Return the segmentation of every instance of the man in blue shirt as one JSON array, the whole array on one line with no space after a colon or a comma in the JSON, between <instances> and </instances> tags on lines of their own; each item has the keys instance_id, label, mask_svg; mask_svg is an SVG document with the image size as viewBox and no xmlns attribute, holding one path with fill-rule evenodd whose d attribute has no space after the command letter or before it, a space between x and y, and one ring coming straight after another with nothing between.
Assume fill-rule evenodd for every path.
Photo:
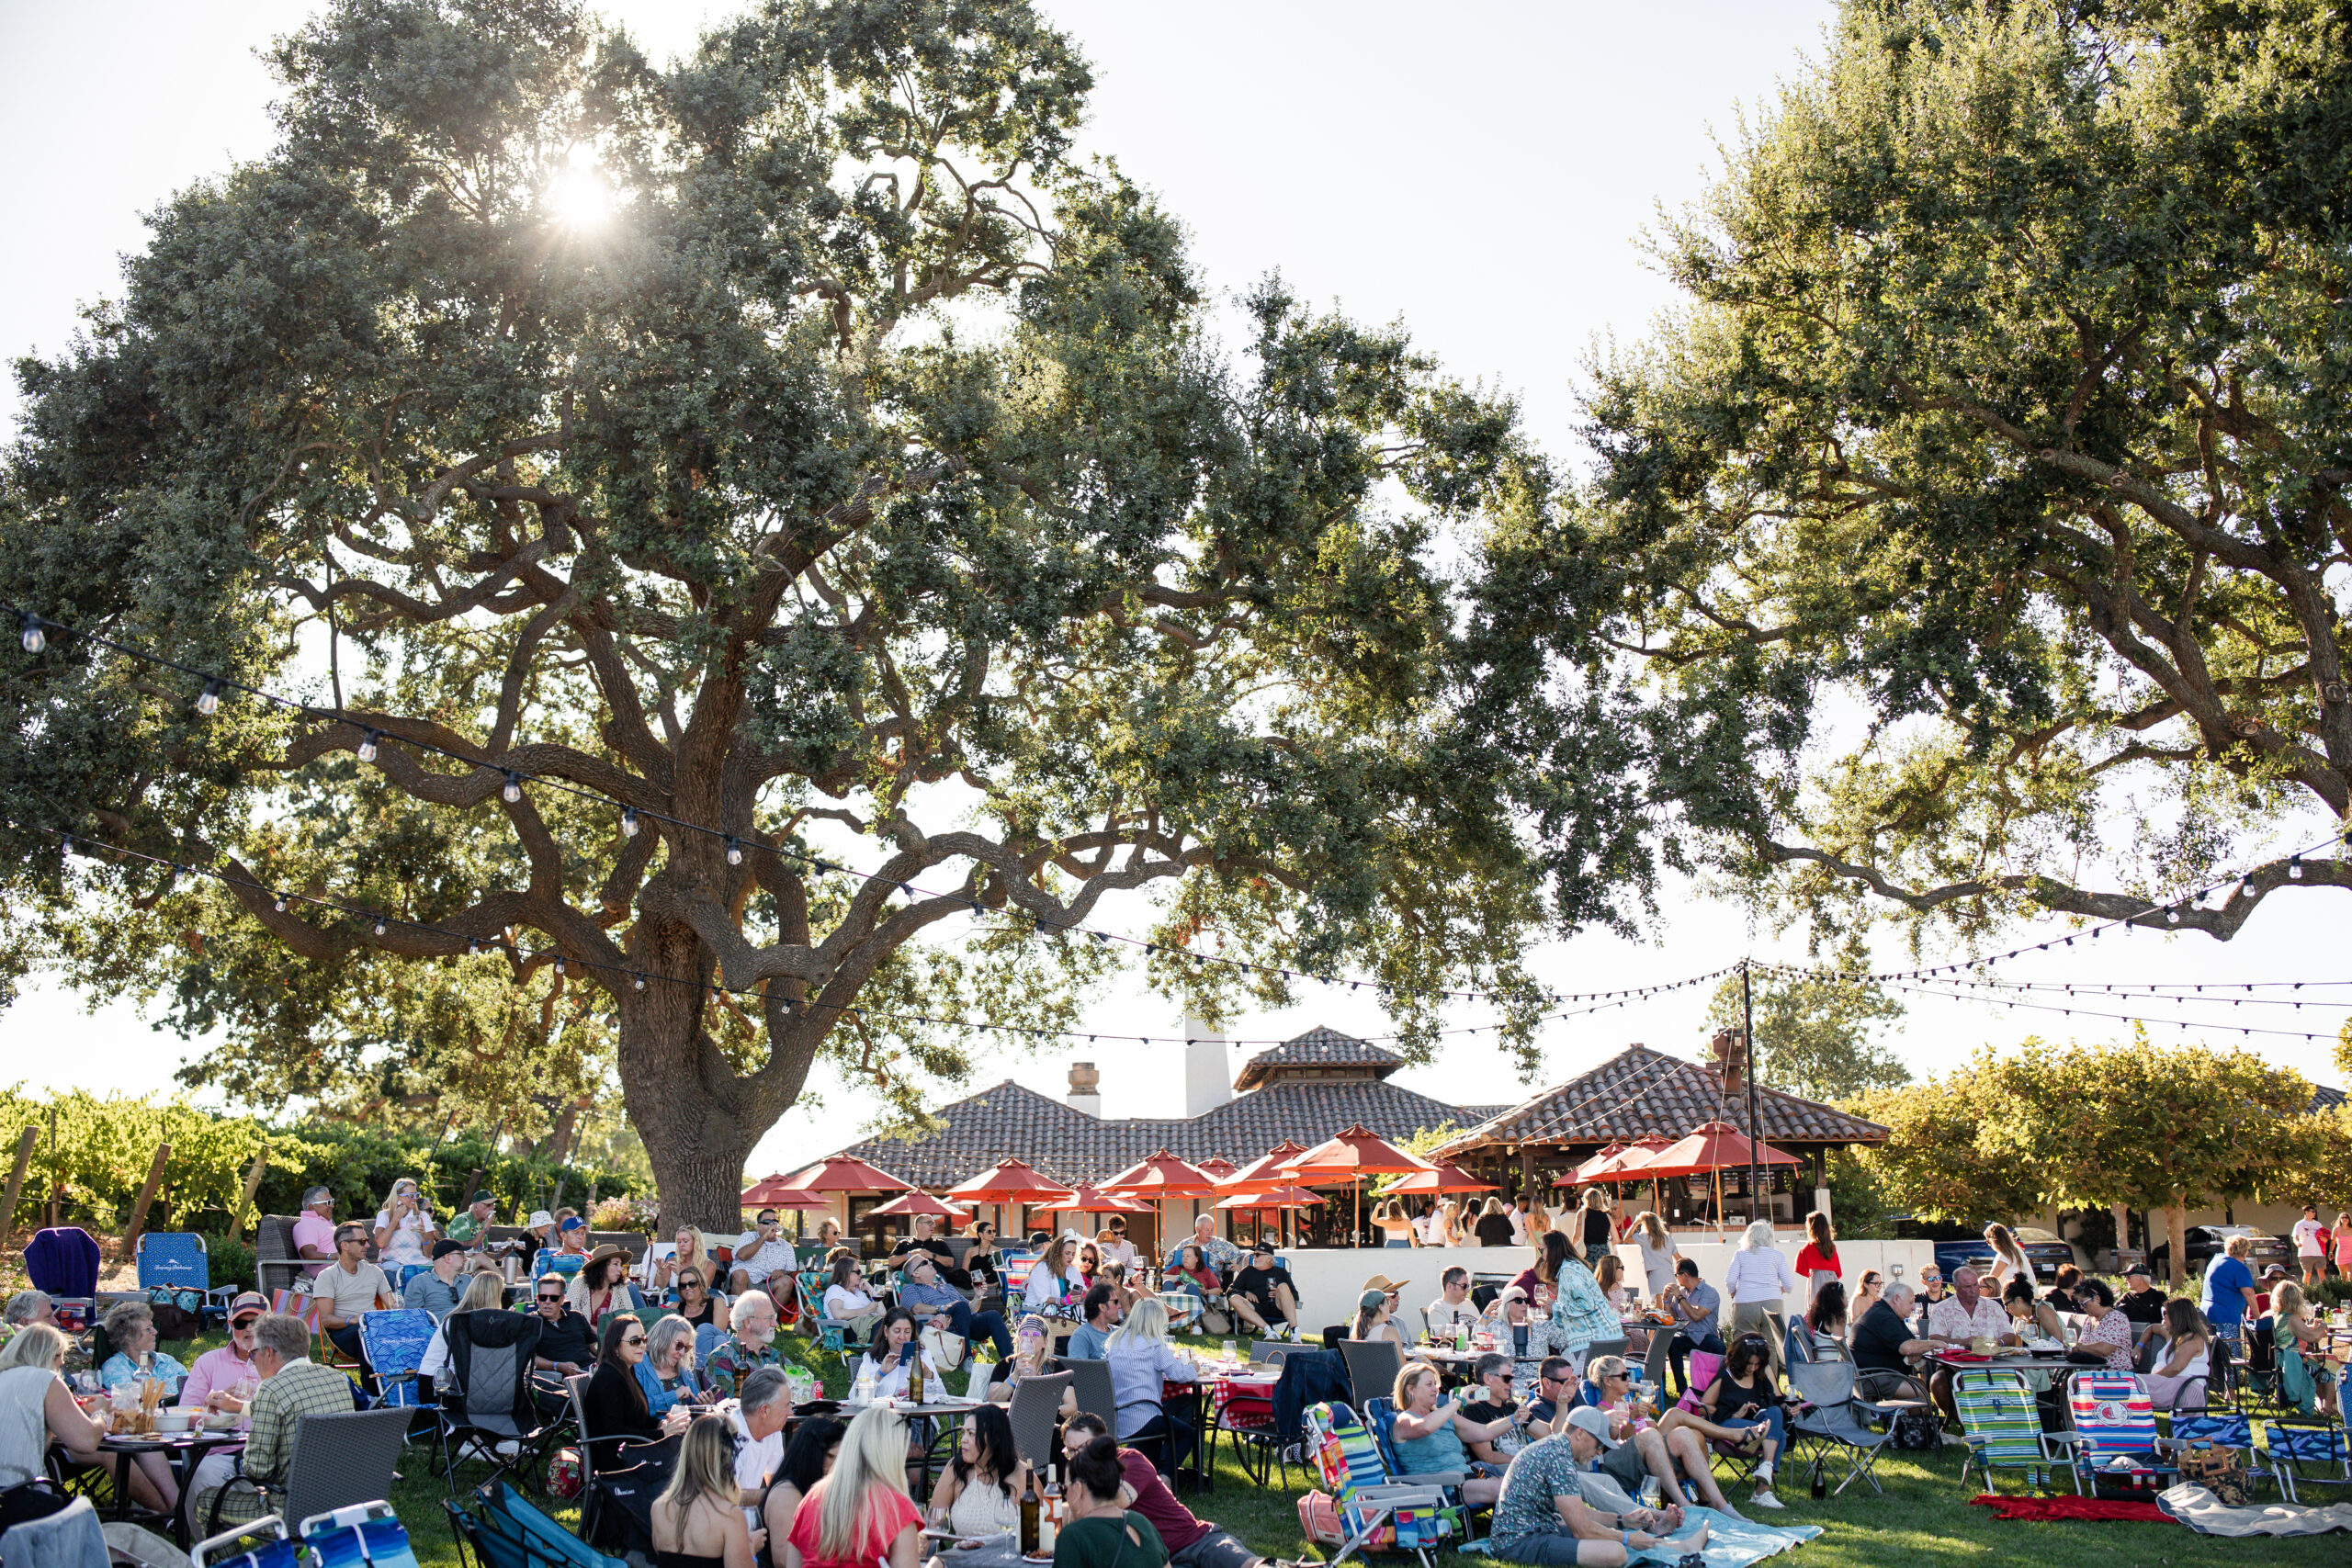
<instances>
[{"instance_id":1,"label":"man in blue shirt","mask_svg":"<svg viewBox=\"0 0 2352 1568\"><path fill-rule=\"evenodd\" d=\"M1109 1335L1119 1325L1125 1313L1119 1292L1107 1283L1093 1284L1082 1301L1085 1322L1070 1335L1063 1354L1069 1359L1105 1359Z\"/></svg>"},{"instance_id":2,"label":"man in blue shirt","mask_svg":"<svg viewBox=\"0 0 2352 1568\"><path fill-rule=\"evenodd\" d=\"M2211 1261L2204 1278L2199 1307L2219 1337L2233 1341L2239 1339L2243 1320L2254 1311L2256 1290L2252 1269L2245 1260L2251 1250L2251 1238L2243 1235L2228 1237L2223 1254Z\"/></svg>"}]
</instances>

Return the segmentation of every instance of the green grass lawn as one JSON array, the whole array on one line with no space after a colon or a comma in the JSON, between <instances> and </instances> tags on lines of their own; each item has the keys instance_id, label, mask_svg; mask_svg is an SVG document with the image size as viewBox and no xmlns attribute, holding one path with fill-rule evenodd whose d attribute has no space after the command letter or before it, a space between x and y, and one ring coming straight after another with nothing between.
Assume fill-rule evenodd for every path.
<instances>
[{"instance_id":1,"label":"green grass lawn","mask_svg":"<svg viewBox=\"0 0 2352 1568\"><path fill-rule=\"evenodd\" d=\"M2344 1565L2352 1556L2344 1535L2295 1540L2217 1540L2170 1524L2074 1523L2000 1524L1966 1500L1981 1488L1959 1484L1960 1450L1927 1454L1885 1453L1877 1468L1886 1493L1877 1496L1858 1481L1842 1497L1811 1500L1802 1473L1792 1469L1782 1477L1786 1512L1765 1522L1822 1524L1826 1533L1787 1560L1804 1568L1889 1568L1893 1564L2040 1563L2053 1568L2086 1568L2090 1565L2202 1563ZM1184 1500L1269 1557L1307 1554L1294 1505L1307 1484L1295 1466L1288 1489L1255 1487L1221 1445L1212 1495ZM413 1447L390 1499L408 1529L424 1568L457 1568L457 1552L442 1506L447 1484L429 1472L426 1450ZM846 1370L808 1356L806 1341L786 1334L779 1348L818 1371L833 1397L846 1393ZM220 1341L213 1336L165 1347L186 1363ZM576 1524L576 1509L554 1510L568 1524ZM477 1484L482 1478L474 1465L460 1475Z\"/></svg>"}]
</instances>

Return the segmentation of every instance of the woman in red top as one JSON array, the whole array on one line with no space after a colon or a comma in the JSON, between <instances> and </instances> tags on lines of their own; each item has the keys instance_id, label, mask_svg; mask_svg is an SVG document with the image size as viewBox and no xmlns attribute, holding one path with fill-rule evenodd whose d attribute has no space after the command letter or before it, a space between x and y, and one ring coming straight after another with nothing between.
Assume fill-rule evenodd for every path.
<instances>
[{"instance_id":1,"label":"woman in red top","mask_svg":"<svg viewBox=\"0 0 2352 1568\"><path fill-rule=\"evenodd\" d=\"M1809 1240L1797 1255L1793 1269L1798 1278L1813 1285L1815 1271L1825 1271L1842 1281L1842 1265L1838 1253L1832 1226L1828 1214L1817 1210L1808 1214L1806 1221Z\"/></svg>"},{"instance_id":2,"label":"woman in red top","mask_svg":"<svg viewBox=\"0 0 2352 1568\"><path fill-rule=\"evenodd\" d=\"M885 1404L870 1404L853 1420L842 1436L833 1469L811 1487L797 1506L778 1568L916 1568L920 1556L921 1511L907 1492L905 1479L907 1438L904 1422Z\"/></svg>"}]
</instances>

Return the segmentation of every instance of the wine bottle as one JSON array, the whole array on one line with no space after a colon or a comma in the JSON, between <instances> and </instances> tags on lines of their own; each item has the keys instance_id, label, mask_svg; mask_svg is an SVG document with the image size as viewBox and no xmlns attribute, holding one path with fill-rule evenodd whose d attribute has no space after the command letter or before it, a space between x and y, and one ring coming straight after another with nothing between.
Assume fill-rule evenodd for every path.
<instances>
[{"instance_id":1,"label":"wine bottle","mask_svg":"<svg viewBox=\"0 0 2352 1568\"><path fill-rule=\"evenodd\" d=\"M908 1348L910 1355L908 1390L910 1402L919 1406L925 1401L925 1370L923 1358L919 1346L910 1342Z\"/></svg>"},{"instance_id":2,"label":"wine bottle","mask_svg":"<svg viewBox=\"0 0 2352 1568\"><path fill-rule=\"evenodd\" d=\"M1040 1502L1035 1477L1033 1471L1020 1505L1020 1531L1021 1550L1024 1555L1035 1556L1040 1551Z\"/></svg>"}]
</instances>

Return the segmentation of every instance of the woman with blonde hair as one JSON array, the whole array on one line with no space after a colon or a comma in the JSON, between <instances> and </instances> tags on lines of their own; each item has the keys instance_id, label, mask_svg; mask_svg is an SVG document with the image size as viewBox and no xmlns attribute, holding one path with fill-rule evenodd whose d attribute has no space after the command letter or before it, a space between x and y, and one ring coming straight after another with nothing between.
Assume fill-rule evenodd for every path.
<instances>
[{"instance_id":1,"label":"woman with blonde hair","mask_svg":"<svg viewBox=\"0 0 2352 1568\"><path fill-rule=\"evenodd\" d=\"M1513 1228L1510 1214L1498 1196L1488 1196L1472 1229L1480 1247L1507 1247L1512 1245Z\"/></svg>"},{"instance_id":2,"label":"woman with blonde hair","mask_svg":"<svg viewBox=\"0 0 2352 1568\"><path fill-rule=\"evenodd\" d=\"M1636 1217L1630 1236L1637 1250L1644 1271L1647 1298L1655 1302L1674 1282L1675 1264L1679 1255L1658 1215L1654 1211L1644 1210Z\"/></svg>"},{"instance_id":3,"label":"woman with blonde hair","mask_svg":"<svg viewBox=\"0 0 2352 1568\"><path fill-rule=\"evenodd\" d=\"M985 1395L990 1402L1009 1404L1014 1389L1023 1379L1049 1372L1048 1361L1053 1353L1053 1339L1045 1318L1034 1314L1023 1317L1013 1330L1013 1355L997 1362ZM1059 1413L1066 1417L1078 1412L1073 1388L1065 1386Z\"/></svg>"},{"instance_id":4,"label":"woman with blonde hair","mask_svg":"<svg viewBox=\"0 0 2352 1568\"><path fill-rule=\"evenodd\" d=\"M884 1404L869 1405L848 1424L832 1470L810 1488L796 1513L778 1568L917 1568L922 1513L906 1490L906 1423Z\"/></svg>"},{"instance_id":5,"label":"woman with blonde hair","mask_svg":"<svg viewBox=\"0 0 2352 1568\"><path fill-rule=\"evenodd\" d=\"M1196 1382L1199 1370L1189 1355L1178 1352L1169 1344L1166 1308L1155 1296L1139 1299L1124 1323L1110 1337L1103 1354L1111 1373L1115 1411L1115 1436L1122 1444L1138 1437L1148 1438L1167 1430L1170 1415L1148 1413L1161 1402L1163 1382ZM1190 1434L1179 1425L1177 1451L1190 1451Z\"/></svg>"},{"instance_id":6,"label":"woman with blonde hair","mask_svg":"<svg viewBox=\"0 0 2352 1568\"><path fill-rule=\"evenodd\" d=\"M1372 1216L1374 1224L1384 1235L1385 1247L1408 1248L1420 1245L1412 1220L1405 1214L1401 1201L1393 1195L1375 1205Z\"/></svg>"},{"instance_id":7,"label":"woman with blonde hair","mask_svg":"<svg viewBox=\"0 0 2352 1568\"><path fill-rule=\"evenodd\" d=\"M668 1488L650 1506L650 1524L656 1561L662 1568L753 1568L767 1532L748 1528L733 1471L733 1436L729 1421L721 1416L703 1416L687 1427Z\"/></svg>"},{"instance_id":8,"label":"woman with blonde hair","mask_svg":"<svg viewBox=\"0 0 2352 1568\"><path fill-rule=\"evenodd\" d=\"M1031 1269L1025 1284L1023 1304L1027 1312L1037 1313L1065 1305L1077 1287L1075 1261L1070 1239L1067 1235L1055 1236Z\"/></svg>"},{"instance_id":9,"label":"woman with blonde hair","mask_svg":"<svg viewBox=\"0 0 2352 1568\"><path fill-rule=\"evenodd\" d=\"M104 1468L109 1476L115 1475L114 1455L101 1449L107 1429L83 1412L60 1373L71 1341L53 1325L37 1322L22 1325L0 1351L0 1488L14 1487L40 1478L45 1473L46 1450L51 1440L62 1448L74 1468ZM169 1517L176 1506L179 1491L163 1452L136 1453L129 1471L132 1497L143 1507Z\"/></svg>"},{"instance_id":10,"label":"woman with blonde hair","mask_svg":"<svg viewBox=\"0 0 2352 1568\"><path fill-rule=\"evenodd\" d=\"M1596 1184L1584 1189L1576 1240L1579 1241L1578 1255L1590 1266L1613 1241L1614 1226L1610 1213L1610 1197L1604 1189Z\"/></svg>"},{"instance_id":11,"label":"woman with blonde hair","mask_svg":"<svg viewBox=\"0 0 2352 1568\"><path fill-rule=\"evenodd\" d=\"M712 1266L701 1244L699 1233L691 1227L681 1227L675 1232L673 1251L652 1259L648 1269L648 1287L665 1305L674 1296L678 1274L688 1269L696 1270L707 1280L714 1276Z\"/></svg>"},{"instance_id":12,"label":"woman with blonde hair","mask_svg":"<svg viewBox=\"0 0 2352 1568\"><path fill-rule=\"evenodd\" d=\"M2331 1339L2327 1326L2319 1320L2301 1286L2291 1280L2279 1280L2271 1295L2274 1345L2282 1366L2290 1354L2300 1359L2312 1382L2319 1413L2334 1420L2337 1413L2337 1378L2335 1363L2324 1354Z\"/></svg>"},{"instance_id":13,"label":"woman with blonde hair","mask_svg":"<svg viewBox=\"0 0 2352 1568\"><path fill-rule=\"evenodd\" d=\"M1453 1247L1462 1245L1462 1235L1459 1224L1460 1202L1449 1199L1441 1201L1433 1212L1430 1226L1430 1245L1433 1247Z\"/></svg>"}]
</instances>

